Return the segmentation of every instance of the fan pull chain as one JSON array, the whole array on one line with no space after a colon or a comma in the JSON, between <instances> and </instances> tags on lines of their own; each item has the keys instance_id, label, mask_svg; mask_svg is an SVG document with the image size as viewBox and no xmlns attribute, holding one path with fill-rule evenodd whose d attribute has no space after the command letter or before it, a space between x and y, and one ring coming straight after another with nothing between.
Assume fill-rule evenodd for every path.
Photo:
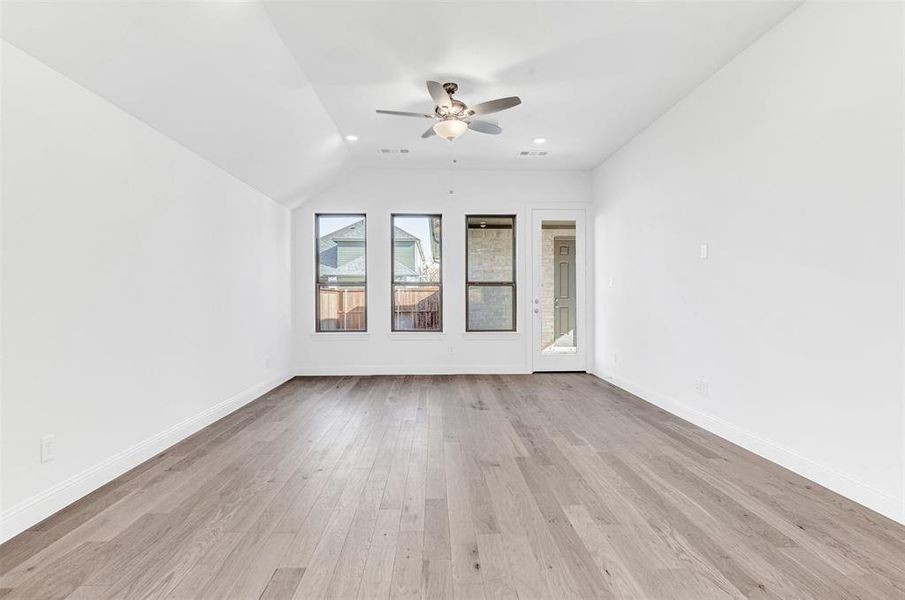
<instances>
[{"instance_id":1,"label":"fan pull chain","mask_svg":"<svg viewBox=\"0 0 905 600\"><path fill-rule=\"evenodd\" d=\"M449 174L449 195L453 195L455 193L454 186L454 169L457 164L457 160L454 156L453 149L453 145L452 140L449 145L449 157L450 163Z\"/></svg>"}]
</instances>

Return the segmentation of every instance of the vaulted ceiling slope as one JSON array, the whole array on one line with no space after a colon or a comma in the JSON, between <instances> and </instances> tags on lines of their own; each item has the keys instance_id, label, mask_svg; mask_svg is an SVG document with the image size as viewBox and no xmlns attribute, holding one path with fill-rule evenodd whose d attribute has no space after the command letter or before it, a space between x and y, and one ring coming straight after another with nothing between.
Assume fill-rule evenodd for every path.
<instances>
[{"instance_id":1,"label":"vaulted ceiling slope","mask_svg":"<svg viewBox=\"0 0 905 600\"><path fill-rule=\"evenodd\" d=\"M236 2L3 2L2 38L114 104L277 201L291 205L336 173L349 155L331 119L302 70L275 31L261 3Z\"/></svg>"},{"instance_id":2,"label":"vaulted ceiling slope","mask_svg":"<svg viewBox=\"0 0 905 600\"><path fill-rule=\"evenodd\" d=\"M798 6L799 2L346 2L342 1L138 2L3 2L1 37L281 203L295 205L329 184L348 166L400 168L445 166L453 155L464 169L581 169L594 167ZM523 105L495 116L505 132L498 137L471 132L453 143L419 137L430 121L374 114L376 108L429 112L432 108L423 80L457 81L460 99L473 103L503 96L521 95ZM520 157L536 136L547 138L545 157ZM343 140L349 134L360 137L355 143ZM406 154L380 152L405 148Z\"/></svg>"}]
</instances>

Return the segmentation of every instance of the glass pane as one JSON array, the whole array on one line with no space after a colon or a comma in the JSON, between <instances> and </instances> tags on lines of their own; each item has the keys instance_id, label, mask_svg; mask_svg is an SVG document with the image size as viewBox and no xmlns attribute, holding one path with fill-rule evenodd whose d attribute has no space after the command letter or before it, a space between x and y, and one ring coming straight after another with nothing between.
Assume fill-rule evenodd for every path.
<instances>
[{"instance_id":1,"label":"glass pane","mask_svg":"<svg viewBox=\"0 0 905 600\"><path fill-rule=\"evenodd\" d=\"M366 331L366 295L364 286L342 286L318 285L318 312L317 319L318 331Z\"/></svg>"},{"instance_id":2,"label":"glass pane","mask_svg":"<svg viewBox=\"0 0 905 600\"><path fill-rule=\"evenodd\" d=\"M576 299L575 258L576 242L574 221L543 221L541 233L541 295L540 300L541 330L541 351L546 354L577 353L576 327Z\"/></svg>"},{"instance_id":3,"label":"glass pane","mask_svg":"<svg viewBox=\"0 0 905 600\"><path fill-rule=\"evenodd\" d=\"M509 331L513 330L513 287L506 285L483 286L471 285L468 289L468 331L489 331L500 330Z\"/></svg>"},{"instance_id":4,"label":"glass pane","mask_svg":"<svg viewBox=\"0 0 905 600\"><path fill-rule=\"evenodd\" d=\"M317 215L318 250L318 283L366 283L366 221L364 215Z\"/></svg>"},{"instance_id":5,"label":"glass pane","mask_svg":"<svg viewBox=\"0 0 905 600\"><path fill-rule=\"evenodd\" d=\"M468 282L514 282L514 254L513 235L514 217L476 217L467 218Z\"/></svg>"},{"instance_id":6,"label":"glass pane","mask_svg":"<svg viewBox=\"0 0 905 600\"><path fill-rule=\"evenodd\" d=\"M393 216L393 281L399 283L439 283L441 279L441 220L439 216Z\"/></svg>"},{"instance_id":7,"label":"glass pane","mask_svg":"<svg viewBox=\"0 0 905 600\"><path fill-rule=\"evenodd\" d=\"M442 330L441 319L441 300L440 285L393 285L393 331L438 331Z\"/></svg>"}]
</instances>

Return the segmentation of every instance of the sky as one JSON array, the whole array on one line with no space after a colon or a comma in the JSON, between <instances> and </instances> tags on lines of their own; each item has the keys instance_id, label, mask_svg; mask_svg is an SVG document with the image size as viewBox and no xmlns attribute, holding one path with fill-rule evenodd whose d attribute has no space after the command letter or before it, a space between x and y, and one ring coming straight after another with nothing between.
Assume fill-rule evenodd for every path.
<instances>
[{"instance_id":1,"label":"sky","mask_svg":"<svg viewBox=\"0 0 905 600\"><path fill-rule=\"evenodd\" d=\"M319 217L319 236L323 237L327 235L354 223L359 221L363 218L357 214L353 216L323 216Z\"/></svg>"}]
</instances>

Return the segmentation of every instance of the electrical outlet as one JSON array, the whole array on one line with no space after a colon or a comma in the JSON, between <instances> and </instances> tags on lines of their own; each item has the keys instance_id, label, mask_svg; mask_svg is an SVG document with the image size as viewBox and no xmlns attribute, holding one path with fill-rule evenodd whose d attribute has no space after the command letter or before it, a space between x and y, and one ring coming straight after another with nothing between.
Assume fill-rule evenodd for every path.
<instances>
[{"instance_id":1,"label":"electrical outlet","mask_svg":"<svg viewBox=\"0 0 905 600\"><path fill-rule=\"evenodd\" d=\"M617 352L613 352L612 355L612 363L615 364L618 362Z\"/></svg>"},{"instance_id":2,"label":"electrical outlet","mask_svg":"<svg viewBox=\"0 0 905 600\"><path fill-rule=\"evenodd\" d=\"M708 396L709 392L709 385L707 381L702 379L695 379L695 391L703 396Z\"/></svg>"},{"instance_id":3,"label":"electrical outlet","mask_svg":"<svg viewBox=\"0 0 905 600\"><path fill-rule=\"evenodd\" d=\"M271 366L271 361L270 357L265 357L264 360L264 367L265 369L269 369Z\"/></svg>"},{"instance_id":4,"label":"electrical outlet","mask_svg":"<svg viewBox=\"0 0 905 600\"><path fill-rule=\"evenodd\" d=\"M51 434L45 436L40 439L40 457L41 463L46 463L55 459L55 435Z\"/></svg>"}]
</instances>

